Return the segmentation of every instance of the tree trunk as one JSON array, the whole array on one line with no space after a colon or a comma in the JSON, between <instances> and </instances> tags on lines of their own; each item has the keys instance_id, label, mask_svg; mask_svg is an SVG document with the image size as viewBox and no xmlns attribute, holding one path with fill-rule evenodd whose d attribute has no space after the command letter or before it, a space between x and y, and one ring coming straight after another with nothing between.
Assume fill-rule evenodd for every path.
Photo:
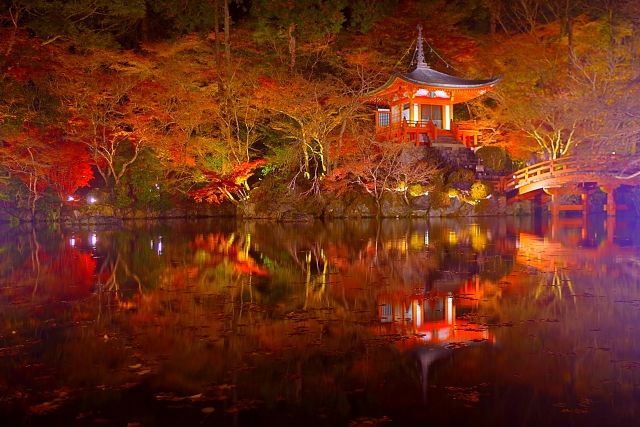
<instances>
[{"instance_id":1,"label":"tree trunk","mask_svg":"<svg viewBox=\"0 0 640 427\"><path fill-rule=\"evenodd\" d=\"M290 72L293 73L295 67L296 59L296 41L294 33L296 28L296 23L291 23L288 30L288 36L289 42L288 47L290 59Z\"/></svg>"},{"instance_id":2,"label":"tree trunk","mask_svg":"<svg viewBox=\"0 0 640 427\"><path fill-rule=\"evenodd\" d=\"M501 9L501 0L488 0L487 4L489 11L489 30L492 37L496 35L498 22L500 21Z\"/></svg>"},{"instance_id":3,"label":"tree trunk","mask_svg":"<svg viewBox=\"0 0 640 427\"><path fill-rule=\"evenodd\" d=\"M215 47L215 54L217 70L219 71L221 67L220 43L220 39L219 28L220 30L219 21L219 15L220 7L219 0L215 0L213 5L214 9L214 25L215 39L214 43Z\"/></svg>"},{"instance_id":4,"label":"tree trunk","mask_svg":"<svg viewBox=\"0 0 640 427\"><path fill-rule=\"evenodd\" d=\"M568 15L566 25L568 54L568 62L569 72L571 72L575 65L575 59L576 61L574 42L573 22L573 18Z\"/></svg>"},{"instance_id":5,"label":"tree trunk","mask_svg":"<svg viewBox=\"0 0 640 427\"><path fill-rule=\"evenodd\" d=\"M229 4L229 0L224 0L224 31L225 53L225 63L228 71L231 63L230 42L230 21Z\"/></svg>"}]
</instances>

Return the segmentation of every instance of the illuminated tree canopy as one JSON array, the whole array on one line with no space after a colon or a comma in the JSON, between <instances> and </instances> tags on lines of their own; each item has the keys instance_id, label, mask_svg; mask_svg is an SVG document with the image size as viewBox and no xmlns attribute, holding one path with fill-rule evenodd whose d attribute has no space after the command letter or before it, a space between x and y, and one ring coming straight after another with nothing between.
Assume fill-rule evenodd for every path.
<instances>
[{"instance_id":1,"label":"illuminated tree canopy","mask_svg":"<svg viewBox=\"0 0 640 427\"><path fill-rule=\"evenodd\" d=\"M332 190L325 179L347 169L353 158L345 153L371 124L372 113L364 103L366 93L384 82L395 71L405 71L411 66L416 23L425 25L425 60L432 68L467 78L492 75L503 77L495 90L452 113L475 121L483 131L483 144L504 148L515 160L526 161L532 152L551 159L587 151L634 153L640 132L638 28L640 12L636 1L618 0L603 2L477 0L410 2L282 1L116 1L86 0L71 2L35 0L4 0L0 26L0 90L1 191L7 199L27 200L33 209L51 197L62 200L86 186L99 187L114 198L127 193L128 204L144 205L148 191L169 204L192 199L218 201L239 198L235 189L222 198L219 183L245 169L256 173L242 181L242 194L265 181L276 187L310 195Z\"/></svg>"}]
</instances>

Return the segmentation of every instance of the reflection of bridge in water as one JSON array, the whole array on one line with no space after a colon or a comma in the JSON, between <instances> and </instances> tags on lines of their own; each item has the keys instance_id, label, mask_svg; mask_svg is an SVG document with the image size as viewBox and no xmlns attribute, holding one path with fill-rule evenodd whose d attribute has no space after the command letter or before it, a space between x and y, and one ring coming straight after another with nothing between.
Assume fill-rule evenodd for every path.
<instances>
[{"instance_id":1,"label":"reflection of bridge in water","mask_svg":"<svg viewBox=\"0 0 640 427\"><path fill-rule=\"evenodd\" d=\"M561 211L580 211L584 213L588 212L589 194L589 189L598 188L606 194L605 212L611 216L616 214L616 205L614 193L621 185L640 185L640 176L637 165L631 167L640 157L636 156L631 157L610 155L588 158L569 156L553 160L541 162L516 171L510 178L501 182L500 186L507 196L508 200L516 200L528 198L539 198L545 195L549 195L551 200L550 209L553 216L558 216ZM581 204L562 204L559 197L572 190L581 196Z\"/></svg>"},{"instance_id":2,"label":"reflection of bridge in water","mask_svg":"<svg viewBox=\"0 0 640 427\"><path fill-rule=\"evenodd\" d=\"M518 236L516 258L516 263L522 265L535 268L540 271L552 271L556 268L576 268L588 265L602 264L605 259L631 256L637 252L634 248L621 246L617 241L616 232L616 217L607 217L602 220L601 229L597 241L590 236L594 233L589 226L594 224L583 216L582 218L568 219L553 218L550 222L550 227L545 237L540 236L532 233L520 232ZM571 236L566 235L568 230L574 231Z\"/></svg>"}]
</instances>

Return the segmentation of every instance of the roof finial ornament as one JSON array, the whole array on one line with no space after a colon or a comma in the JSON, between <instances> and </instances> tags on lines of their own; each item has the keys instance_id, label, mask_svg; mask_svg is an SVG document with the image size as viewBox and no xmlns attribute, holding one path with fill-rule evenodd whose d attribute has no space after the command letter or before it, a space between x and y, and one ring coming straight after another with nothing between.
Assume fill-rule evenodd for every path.
<instances>
[{"instance_id":1,"label":"roof finial ornament","mask_svg":"<svg viewBox=\"0 0 640 427\"><path fill-rule=\"evenodd\" d=\"M425 60L423 46L422 29L422 25L418 23L417 27L418 31L416 54L416 68L429 68Z\"/></svg>"}]
</instances>

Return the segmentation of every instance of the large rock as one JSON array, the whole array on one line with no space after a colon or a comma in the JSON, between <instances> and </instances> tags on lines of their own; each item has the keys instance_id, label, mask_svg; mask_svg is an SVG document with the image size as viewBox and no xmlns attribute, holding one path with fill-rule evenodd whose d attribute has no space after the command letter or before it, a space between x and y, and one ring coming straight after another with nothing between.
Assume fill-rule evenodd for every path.
<instances>
[{"instance_id":1,"label":"large rock","mask_svg":"<svg viewBox=\"0 0 640 427\"><path fill-rule=\"evenodd\" d=\"M238 204L236 211L237 216L247 219L263 219L287 222L309 222L320 216L322 212L322 205L321 201L316 200L316 203L300 199L295 201L289 200L285 198L273 198L264 200L249 200L242 203Z\"/></svg>"},{"instance_id":2,"label":"large rock","mask_svg":"<svg viewBox=\"0 0 640 427\"><path fill-rule=\"evenodd\" d=\"M445 217L468 216L475 216L475 206L464 202L457 198L451 198L448 206L439 208L432 208L429 212L429 217Z\"/></svg>"},{"instance_id":3,"label":"large rock","mask_svg":"<svg viewBox=\"0 0 640 427\"><path fill-rule=\"evenodd\" d=\"M381 201L381 217L407 217L411 216L411 208L400 194L394 193L385 193Z\"/></svg>"},{"instance_id":4,"label":"large rock","mask_svg":"<svg viewBox=\"0 0 640 427\"><path fill-rule=\"evenodd\" d=\"M373 217L377 216L378 210L375 201L370 196L366 195L362 195L358 194L357 196L353 198L349 204L346 207L344 211L344 217L355 217L359 218L366 217Z\"/></svg>"},{"instance_id":5,"label":"large rock","mask_svg":"<svg viewBox=\"0 0 640 427\"><path fill-rule=\"evenodd\" d=\"M324 218L344 218L346 209L347 208L347 204L344 198L336 197L329 200L325 207L323 214Z\"/></svg>"},{"instance_id":6,"label":"large rock","mask_svg":"<svg viewBox=\"0 0 640 427\"><path fill-rule=\"evenodd\" d=\"M428 211L430 207L430 200L428 195L424 195L416 197L410 199L411 208L415 210L423 210Z\"/></svg>"}]
</instances>

